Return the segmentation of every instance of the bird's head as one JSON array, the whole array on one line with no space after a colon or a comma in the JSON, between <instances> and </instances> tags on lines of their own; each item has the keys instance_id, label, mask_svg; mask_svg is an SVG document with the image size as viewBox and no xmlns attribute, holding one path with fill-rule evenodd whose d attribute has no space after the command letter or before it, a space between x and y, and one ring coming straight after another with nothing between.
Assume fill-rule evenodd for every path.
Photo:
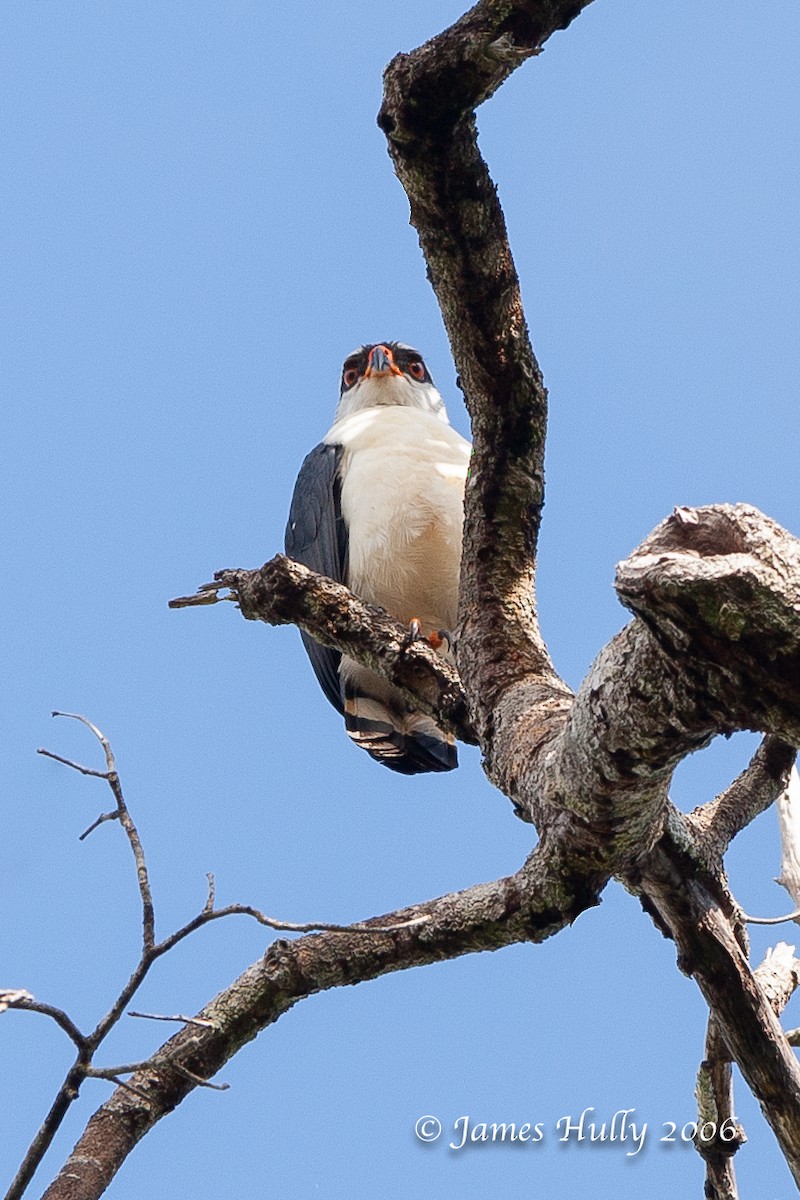
<instances>
[{"instance_id":1,"label":"bird's head","mask_svg":"<svg viewBox=\"0 0 800 1200\"><path fill-rule=\"evenodd\" d=\"M385 342L361 346L344 360L341 377L340 398L335 417L336 422L358 411L380 406L401 406L418 408L448 421L444 403L419 352L400 342Z\"/></svg>"}]
</instances>

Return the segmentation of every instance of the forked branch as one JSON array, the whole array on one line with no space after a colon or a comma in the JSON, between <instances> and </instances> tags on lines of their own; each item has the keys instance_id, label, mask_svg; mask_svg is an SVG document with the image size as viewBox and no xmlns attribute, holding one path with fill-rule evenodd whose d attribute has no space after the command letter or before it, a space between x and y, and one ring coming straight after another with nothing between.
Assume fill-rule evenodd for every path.
<instances>
[{"instance_id":1,"label":"forked branch","mask_svg":"<svg viewBox=\"0 0 800 1200\"><path fill-rule=\"evenodd\" d=\"M37 1000L24 989L0 990L0 1013L11 1010L36 1013L52 1019L74 1043L77 1053L41 1127L28 1150L5 1199L20 1200L87 1077L116 1081L125 1093L147 1099L135 1082L120 1080L120 1075L148 1071L160 1076L169 1065L171 1079L177 1070L179 1077L193 1086L205 1085L205 1078L193 1072L175 1056L164 1050L146 1062L105 1068L94 1065L94 1056L138 990L153 964L196 930L213 921L234 915L246 915L271 930L295 933L322 931L372 938L400 933L423 926L429 918L426 913L412 914L399 920L351 925L288 922L268 916L252 906L239 904L216 908L213 877L209 876L208 896L201 913L161 941L155 941L155 913L143 847L125 800L110 743L103 733L86 717L56 712L53 716L67 716L82 722L100 742L106 759L106 771L92 769L44 749L38 752L85 775L105 780L114 795L116 809L96 820L82 838L106 820L119 820L133 851L143 917L143 940L140 958L136 968L110 1008L90 1033L84 1034L64 1010ZM180 1018L192 1026L208 1028L208 1019ZM79 1193L68 1190L66 1194L73 1197Z\"/></svg>"}]
</instances>

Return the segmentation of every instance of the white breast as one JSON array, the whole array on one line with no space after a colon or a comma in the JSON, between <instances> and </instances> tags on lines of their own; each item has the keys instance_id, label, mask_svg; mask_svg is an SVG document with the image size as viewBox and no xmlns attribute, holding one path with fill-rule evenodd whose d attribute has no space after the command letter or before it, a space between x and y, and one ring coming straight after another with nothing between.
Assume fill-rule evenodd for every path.
<instances>
[{"instance_id":1,"label":"white breast","mask_svg":"<svg viewBox=\"0 0 800 1200\"><path fill-rule=\"evenodd\" d=\"M324 442L343 445L341 504L349 535L348 586L365 600L380 605L404 622L418 617L425 633L455 626L460 568L464 487L472 447L440 417L414 408L386 406L356 412L334 424Z\"/></svg>"}]
</instances>

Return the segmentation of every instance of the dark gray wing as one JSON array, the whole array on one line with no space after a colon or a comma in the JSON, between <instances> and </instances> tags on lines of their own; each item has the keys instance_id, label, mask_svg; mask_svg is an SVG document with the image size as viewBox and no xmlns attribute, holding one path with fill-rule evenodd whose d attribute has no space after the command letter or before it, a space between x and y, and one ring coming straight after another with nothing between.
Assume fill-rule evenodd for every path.
<instances>
[{"instance_id":1,"label":"dark gray wing","mask_svg":"<svg viewBox=\"0 0 800 1200\"><path fill-rule=\"evenodd\" d=\"M338 582L344 583L347 569L347 529L341 511L341 485L339 470L342 453L342 446L320 444L304 459L294 490L285 537L285 550L289 557ZM301 631L302 640L318 680L328 700L342 714L343 706L338 670L341 657L339 652L323 646Z\"/></svg>"}]
</instances>

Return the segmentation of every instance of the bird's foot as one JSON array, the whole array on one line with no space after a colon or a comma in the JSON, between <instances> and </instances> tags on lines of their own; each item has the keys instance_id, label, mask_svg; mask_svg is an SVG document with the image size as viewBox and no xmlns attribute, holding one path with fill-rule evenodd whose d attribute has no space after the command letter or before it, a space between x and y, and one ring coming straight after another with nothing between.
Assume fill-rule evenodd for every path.
<instances>
[{"instance_id":1,"label":"bird's foot","mask_svg":"<svg viewBox=\"0 0 800 1200\"><path fill-rule=\"evenodd\" d=\"M401 646L401 652L408 650L412 644L422 638L420 619L412 618L407 627L407 631L403 639Z\"/></svg>"},{"instance_id":2,"label":"bird's foot","mask_svg":"<svg viewBox=\"0 0 800 1200\"><path fill-rule=\"evenodd\" d=\"M408 624L407 632L403 641L402 650L406 650L416 641L422 640L427 642L433 649L448 656L452 650L453 638L450 630L442 630L434 631L426 636L422 633L422 622L414 617Z\"/></svg>"}]
</instances>

